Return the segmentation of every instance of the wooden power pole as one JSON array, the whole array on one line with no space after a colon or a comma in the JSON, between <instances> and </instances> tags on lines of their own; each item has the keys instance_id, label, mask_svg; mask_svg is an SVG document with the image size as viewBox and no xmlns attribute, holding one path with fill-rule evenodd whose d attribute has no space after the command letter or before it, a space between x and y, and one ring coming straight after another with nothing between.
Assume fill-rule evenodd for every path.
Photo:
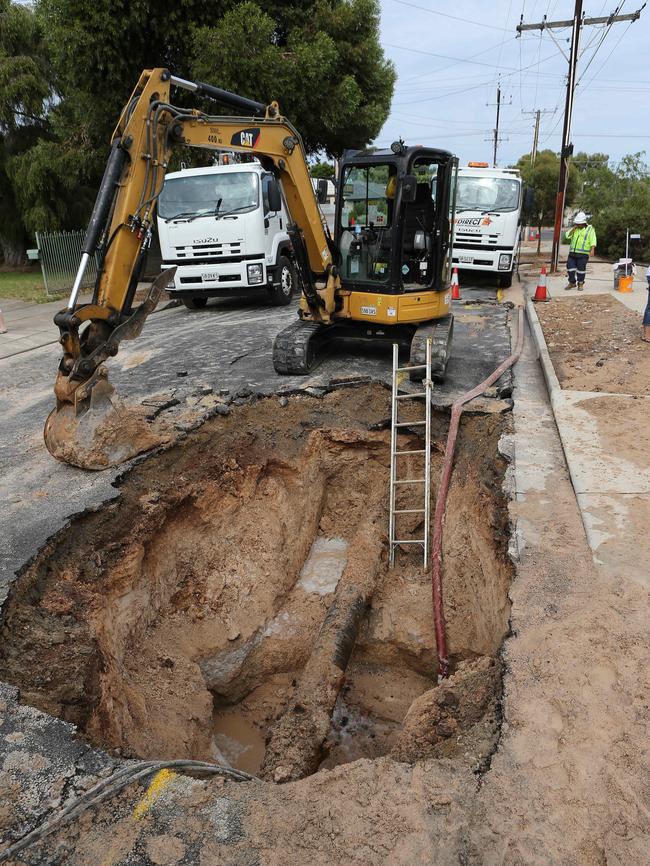
<instances>
[{"instance_id":1,"label":"wooden power pole","mask_svg":"<svg viewBox=\"0 0 650 866\"><path fill-rule=\"evenodd\" d=\"M522 111L522 114L530 114L535 116L535 120L533 144L531 152L531 165L534 165L538 150L539 134L540 122L542 114L553 114L556 112L543 109L536 109L538 110L526 111Z\"/></svg>"},{"instance_id":2,"label":"wooden power pole","mask_svg":"<svg viewBox=\"0 0 650 866\"><path fill-rule=\"evenodd\" d=\"M613 15L595 18L583 18L583 0L575 0L574 16L571 20L548 22L545 17L541 22L533 24L524 24L522 19L516 29L519 37L523 31L565 28L572 27L570 51L568 60L569 64L560 160L560 167L556 200L555 219L550 272L557 272L569 164L573 149L571 142L571 125L576 77L580 33L583 26L601 24L611 25L621 21L634 21L639 18L643 7L635 12L622 15Z\"/></svg>"}]
</instances>

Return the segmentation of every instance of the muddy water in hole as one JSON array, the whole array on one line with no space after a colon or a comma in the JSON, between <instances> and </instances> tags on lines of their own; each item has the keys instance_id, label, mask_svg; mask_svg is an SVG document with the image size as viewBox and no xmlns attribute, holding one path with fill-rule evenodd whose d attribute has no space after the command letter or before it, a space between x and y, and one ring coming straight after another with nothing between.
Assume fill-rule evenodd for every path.
<instances>
[{"instance_id":1,"label":"muddy water in hole","mask_svg":"<svg viewBox=\"0 0 650 866\"><path fill-rule=\"evenodd\" d=\"M262 719L256 718L255 706L257 694L252 694L246 703L247 707L238 706L214 709L213 725L215 752L217 758L223 757L231 766L254 774L259 771L264 757L268 724ZM297 585L307 593L316 593L322 596L333 594L347 563L348 544L343 538L316 536L298 579ZM283 619L279 615L273 620L272 629L281 629Z\"/></svg>"}]
</instances>

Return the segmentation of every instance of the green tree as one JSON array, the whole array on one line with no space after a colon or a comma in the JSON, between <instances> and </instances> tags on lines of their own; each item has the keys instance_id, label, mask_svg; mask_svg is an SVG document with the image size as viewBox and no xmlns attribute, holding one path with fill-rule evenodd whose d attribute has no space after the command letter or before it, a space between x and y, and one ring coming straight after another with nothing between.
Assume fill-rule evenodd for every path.
<instances>
[{"instance_id":1,"label":"green tree","mask_svg":"<svg viewBox=\"0 0 650 866\"><path fill-rule=\"evenodd\" d=\"M626 229L641 234L641 242L633 242L630 248L631 256L640 261L650 261L650 173L642 152L625 156L615 168L589 158L589 180L584 184L579 200L580 206L589 213L597 233L599 254L615 260L625 254Z\"/></svg>"},{"instance_id":2,"label":"green tree","mask_svg":"<svg viewBox=\"0 0 650 866\"><path fill-rule=\"evenodd\" d=\"M329 162L316 161L316 162L310 164L309 168L310 176L316 178L333 179L335 175L334 165Z\"/></svg>"},{"instance_id":3,"label":"green tree","mask_svg":"<svg viewBox=\"0 0 650 866\"><path fill-rule=\"evenodd\" d=\"M86 221L100 179L116 119L144 67L167 66L178 76L206 81L267 103L277 98L283 111L300 132L309 152L340 153L344 147L361 147L377 135L388 113L395 80L393 65L385 59L379 41L379 0L264 0L239 2L235 0L36 0L36 13L24 9L40 39L45 34L40 56L50 58L44 100L39 108L40 132L16 156L12 171L15 182L15 205L23 216L23 229L78 227ZM196 104L188 93L174 92L174 101L181 105ZM0 0L0 9L8 9L9 0ZM207 110L216 111L214 103L205 103ZM202 161L199 152L192 162Z\"/></svg>"},{"instance_id":4,"label":"green tree","mask_svg":"<svg viewBox=\"0 0 650 866\"><path fill-rule=\"evenodd\" d=\"M535 163L531 165L531 159L530 154L526 154L519 159L515 166L520 170L524 183L534 191L535 198L533 212L536 223L540 230L543 225L552 225L554 221L560 162L559 155L551 150L542 150L537 153ZM565 203L565 207L570 207L574 202L578 187L578 170L572 161L569 166L569 171Z\"/></svg>"},{"instance_id":5,"label":"green tree","mask_svg":"<svg viewBox=\"0 0 650 866\"><path fill-rule=\"evenodd\" d=\"M13 4L6 0L0 0L0 255L5 263L12 266L22 263L27 236L27 229L20 204L21 185L16 173L16 167L21 155L30 150L39 139L48 135L47 108L53 96L49 81L49 71L40 29L31 8Z\"/></svg>"},{"instance_id":6,"label":"green tree","mask_svg":"<svg viewBox=\"0 0 650 866\"><path fill-rule=\"evenodd\" d=\"M338 157L346 147L362 147L378 134L390 108L395 78L394 67L385 57L379 42L379 0L306 0L300 4L245 0L230 9L214 25L199 27L194 30L192 70L196 78L207 80L266 103L276 98L283 112L300 131L308 152L322 151Z\"/></svg>"}]
</instances>

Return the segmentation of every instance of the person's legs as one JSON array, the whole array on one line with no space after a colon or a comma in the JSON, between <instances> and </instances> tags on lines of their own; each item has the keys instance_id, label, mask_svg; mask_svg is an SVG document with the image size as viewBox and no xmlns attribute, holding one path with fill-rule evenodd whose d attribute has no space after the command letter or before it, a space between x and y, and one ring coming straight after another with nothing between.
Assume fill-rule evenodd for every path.
<instances>
[{"instance_id":1,"label":"person's legs","mask_svg":"<svg viewBox=\"0 0 650 866\"><path fill-rule=\"evenodd\" d=\"M588 258L588 254L580 254L575 256L576 262L576 270L578 291L582 291L584 287Z\"/></svg>"},{"instance_id":2,"label":"person's legs","mask_svg":"<svg viewBox=\"0 0 650 866\"><path fill-rule=\"evenodd\" d=\"M568 290L576 287L577 269L576 257L574 253L570 253L567 259L567 263L568 285L564 288Z\"/></svg>"},{"instance_id":3,"label":"person's legs","mask_svg":"<svg viewBox=\"0 0 650 866\"><path fill-rule=\"evenodd\" d=\"M648 301L644 312L643 321L643 335L642 339L646 342L650 342L650 277L648 277Z\"/></svg>"}]
</instances>

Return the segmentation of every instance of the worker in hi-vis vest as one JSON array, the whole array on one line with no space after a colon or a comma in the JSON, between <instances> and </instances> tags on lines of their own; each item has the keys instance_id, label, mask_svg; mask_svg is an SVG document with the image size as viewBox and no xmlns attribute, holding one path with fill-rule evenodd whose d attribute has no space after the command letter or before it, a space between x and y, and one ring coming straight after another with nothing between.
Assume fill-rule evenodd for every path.
<instances>
[{"instance_id":1,"label":"worker in hi-vis vest","mask_svg":"<svg viewBox=\"0 0 650 866\"><path fill-rule=\"evenodd\" d=\"M585 212L579 211L573 221L574 225L565 235L566 240L570 242L570 252L567 260L568 284L564 289L568 290L576 288L576 282L578 291L582 291L584 287L587 263L590 255L594 254L597 241L596 234L593 226L587 224L587 218Z\"/></svg>"}]
</instances>

